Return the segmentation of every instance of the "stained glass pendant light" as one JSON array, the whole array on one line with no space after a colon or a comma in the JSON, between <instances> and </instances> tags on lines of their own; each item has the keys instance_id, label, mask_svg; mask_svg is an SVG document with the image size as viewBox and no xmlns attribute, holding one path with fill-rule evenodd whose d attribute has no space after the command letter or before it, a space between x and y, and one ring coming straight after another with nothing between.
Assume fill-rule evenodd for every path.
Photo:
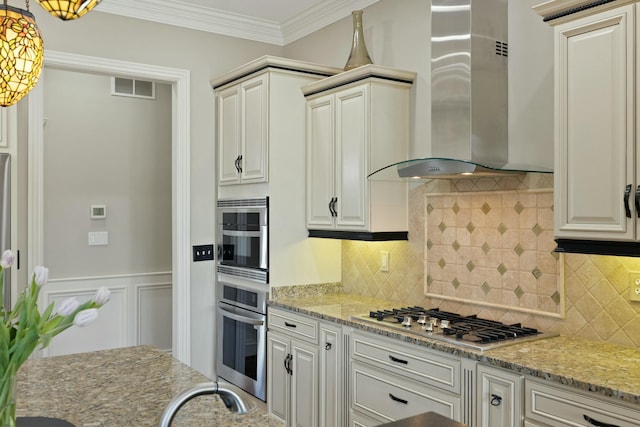
<instances>
[{"instance_id":1,"label":"stained glass pendant light","mask_svg":"<svg viewBox=\"0 0 640 427\"><path fill-rule=\"evenodd\" d=\"M33 15L29 11L28 0L25 1L27 10L12 7L7 5L7 0L4 1L0 8L0 106L11 106L21 99L36 85L42 69L43 61L43 41Z\"/></svg>"},{"instance_id":2,"label":"stained glass pendant light","mask_svg":"<svg viewBox=\"0 0 640 427\"><path fill-rule=\"evenodd\" d=\"M36 0L40 6L41 6L52 15L64 20L70 20L77 19L93 9L97 5L99 4L101 0Z\"/></svg>"}]
</instances>

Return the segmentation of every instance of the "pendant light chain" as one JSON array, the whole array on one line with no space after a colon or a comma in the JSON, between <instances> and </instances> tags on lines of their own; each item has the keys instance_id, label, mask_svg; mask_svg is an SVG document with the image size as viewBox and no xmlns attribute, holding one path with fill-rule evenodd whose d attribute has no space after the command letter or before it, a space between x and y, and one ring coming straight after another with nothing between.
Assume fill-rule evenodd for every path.
<instances>
[{"instance_id":1,"label":"pendant light chain","mask_svg":"<svg viewBox=\"0 0 640 427\"><path fill-rule=\"evenodd\" d=\"M29 11L30 11L29 6L29 0L25 0L26 10Z\"/></svg>"}]
</instances>

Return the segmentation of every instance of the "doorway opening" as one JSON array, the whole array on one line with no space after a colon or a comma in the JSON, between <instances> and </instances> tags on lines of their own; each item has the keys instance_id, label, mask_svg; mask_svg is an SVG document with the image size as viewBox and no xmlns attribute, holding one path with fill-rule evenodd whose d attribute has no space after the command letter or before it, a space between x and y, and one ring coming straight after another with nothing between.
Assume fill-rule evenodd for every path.
<instances>
[{"instance_id":1,"label":"doorway opening","mask_svg":"<svg viewBox=\"0 0 640 427\"><path fill-rule=\"evenodd\" d=\"M51 51L47 51L44 67L48 68L106 75L116 75L139 79L145 79L171 85L171 208L171 233L172 331L172 355L184 363L190 364L190 318L189 314L190 298L189 286L190 280L190 193L189 163L190 159L189 117L190 91L189 71L185 70ZM43 170L44 160L44 90L39 84L28 96L28 158L27 271L32 271L36 265L43 264L44 252L44 178Z\"/></svg>"}]
</instances>

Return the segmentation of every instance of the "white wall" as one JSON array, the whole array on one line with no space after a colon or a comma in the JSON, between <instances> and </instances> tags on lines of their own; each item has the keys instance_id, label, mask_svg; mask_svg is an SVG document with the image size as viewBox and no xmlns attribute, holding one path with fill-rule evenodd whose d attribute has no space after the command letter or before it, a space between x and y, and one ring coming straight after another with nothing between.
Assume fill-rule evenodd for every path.
<instances>
[{"instance_id":1,"label":"white wall","mask_svg":"<svg viewBox=\"0 0 640 427\"><path fill-rule=\"evenodd\" d=\"M90 276L158 272L172 271L171 244L171 86L164 84L157 84L155 100L111 95L111 77L47 68L43 74L45 127L44 132L44 263L49 269L51 279ZM88 246L88 232L108 232L108 245ZM106 205L106 219L90 219L90 205Z\"/></svg>"}]
</instances>

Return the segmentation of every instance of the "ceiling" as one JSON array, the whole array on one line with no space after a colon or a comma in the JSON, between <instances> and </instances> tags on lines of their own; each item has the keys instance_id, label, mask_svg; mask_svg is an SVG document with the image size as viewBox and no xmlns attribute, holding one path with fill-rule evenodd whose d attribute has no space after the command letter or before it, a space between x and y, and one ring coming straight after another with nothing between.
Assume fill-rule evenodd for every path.
<instances>
[{"instance_id":1,"label":"ceiling","mask_svg":"<svg viewBox=\"0 0 640 427\"><path fill-rule=\"evenodd\" d=\"M236 37L283 46L350 15L352 10L363 9L380 0L135 0L103 0L94 10L108 13Z\"/></svg>"}]
</instances>

